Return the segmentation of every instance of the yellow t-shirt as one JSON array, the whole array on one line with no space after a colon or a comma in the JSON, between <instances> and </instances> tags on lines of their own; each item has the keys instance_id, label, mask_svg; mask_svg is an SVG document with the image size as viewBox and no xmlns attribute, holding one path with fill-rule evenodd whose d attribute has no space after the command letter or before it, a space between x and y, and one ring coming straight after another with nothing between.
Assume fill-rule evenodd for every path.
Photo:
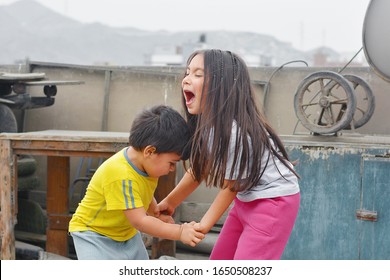
<instances>
[{"instance_id":1,"label":"yellow t-shirt","mask_svg":"<svg viewBox=\"0 0 390 280\"><path fill-rule=\"evenodd\" d=\"M69 224L69 232L90 230L98 233L117 241L125 241L133 237L138 232L127 219L123 210L143 207L147 210L153 198L154 193L157 186L158 179L149 177L146 173L136 168L130 161L126 153L127 149L126 147L101 164L93 176L88 186L85 196L79 204Z\"/></svg>"}]
</instances>

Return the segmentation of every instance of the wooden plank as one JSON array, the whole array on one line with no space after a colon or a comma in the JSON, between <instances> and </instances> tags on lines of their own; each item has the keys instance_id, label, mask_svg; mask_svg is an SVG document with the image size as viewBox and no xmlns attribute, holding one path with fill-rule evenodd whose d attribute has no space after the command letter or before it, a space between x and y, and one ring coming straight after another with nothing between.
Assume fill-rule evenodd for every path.
<instances>
[{"instance_id":1,"label":"wooden plank","mask_svg":"<svg viewBox=\"0 0 390 280\"><path fill-rule=\"evenodd\" d=\"M48 216L48 228L55 230L61 230L68 231L69 223L73 215L69 214L60 215L56 214L51 214L49 215Z\"/></svg>"},{"instance_id":2,"label":"wooden plank","mask_svg":"<svg viewBox=\"0 0 390 280\"><path fill-rule=\"evenodd\" d=\"M16 217L13 216L15 201L17 199L14 195L12 184L12 177L14 166L10 140L0 140L0 159L1 157L0 166L0 190L1 212L1 231L2 235L1 240L1 259L4 260L15 259L15 248L14 229L15 221Z\"/></svg>"},{"instance_id":3,"label":"wooden plank","mask_svg":"<svg viewBox=\"0 0 390 280\"><path fill-rule=\"evenodd\" d=\"M62 230L48 230L46 235L47 237L46 247L46 251L52 253L63 256L67 256L68 254L68 235Z\"/></svg>"},{"instance_id":4,"label":"wooden plank","mask_svg":"<svg viewBox=\"0 0 390 280\"><path fill-rule=\"evenodd\" d=\"M69 152L73 151L82 152L82 151L91 152L110 152L114 153L118 151L127 146L127 143L109 143L87 142L75 142L57 141L37 140L21 140L17 141L12 141L12 148L15 150L39 150L46 151L44 150L65 151Z\"/></svg>"},{"instance_id":5,"label":"wooden plank","mask_svg":"<svg viewBox=\"0 0 390 280\"><path fill-rule=\"evenodd\" d=\"M107 158L113 155L115 153L113 152L107 152L85 151L68 151L60 150L62 151L54 150L30 150L22 149L24 150L17 149L13 151L16 153L14 154L23 155L39 155L48 156L69 157L92 157Z\"/></svg>"},{"instance_id":6,"label":"wooden plank","mask_svg":"<svg viewBox=\"0 0 390 280\"><path fill-rule=\"evenodd\" d=\"M155 197L157 201L158 202L159 202L163 199L173 190L175 186L176 176L176 172L174 171L175 172L171 172L167 175L163 176L160 177L158 181L158 185L155 192Z\"/></svg>"},{"instance_id":7,"label":"wooden plank","mask_svg":"<svg viewBox=\"0 0 390 280\"><path fill-rule=\"evenodd\" d=\"M47 130L43 131L39 131L20 133L0 133L0 139L21 140L32 140L30 141L39 140L49 141L82 142L89 142L118 143L128 143L129 133L117 132L88 131L57 130Z\"/></svg>"},{"instance_id":8,"label":"wooden plank","mask_svg":"<svg viewBox=\"0 0 390 280\"><path fill-rule=\"evenodd\" d=\"M175 257L176 253L176 245L175 241L171 240L161 239L157 238L153 238L151 254L151 259L156 259L163 255ZM175 186L176 171L168 173L170 174L163 176L159 177L158 185L155 192L155 197L158 203L164 198L172 191Z\"/></svg>"},{"instance_id":9,"label":"wooden plank","mask_svg":"<svg viewBox=\"0 0 390 280\"><path fill-rule=\"evenodd\" d=\"M65 216L69 214L68 197L68 193L70 169L69 161L70 162L69 157L54 157L50 156L47 160L47 213L48 217L61 216ZM51 228L52 224L48 224L47 231L47 238L46 251L64 256L68 256L68 238L67 229L56 229L57 227Z\"/></svg>"},{"instance_id":10,"label":"wooden plank","mask_svg":"<svg viewBox=\"0 0 390 280\"><path fill-rule=\"evenodd\" d=\"M17 222L18 206L18 173L17 175L18 170L17 165L17 161L18 159L16 154L12 153L11 156L12 156L11 177L11 189L13 201L12 207L11 212L12 210L13 224L15 226Z\"/></svg>"}]
</instances>

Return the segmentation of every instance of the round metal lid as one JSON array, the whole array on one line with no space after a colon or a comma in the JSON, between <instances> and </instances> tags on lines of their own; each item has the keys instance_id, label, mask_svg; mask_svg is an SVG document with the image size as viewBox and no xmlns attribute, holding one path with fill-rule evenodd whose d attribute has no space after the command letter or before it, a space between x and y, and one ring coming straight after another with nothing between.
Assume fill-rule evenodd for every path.
<instances>
[{"instance_id":1,"label":"round metal lid","mask_svg":"<svg viewBox=\"0 0 390 280\"><path fill-rule=\"evenodd\" d=\"M371 67L379 76L385 80L390 81L390 0L371 0L368 6L364 20L363 29L363 47L366 58Z\"/></svg>"}]
</instances>

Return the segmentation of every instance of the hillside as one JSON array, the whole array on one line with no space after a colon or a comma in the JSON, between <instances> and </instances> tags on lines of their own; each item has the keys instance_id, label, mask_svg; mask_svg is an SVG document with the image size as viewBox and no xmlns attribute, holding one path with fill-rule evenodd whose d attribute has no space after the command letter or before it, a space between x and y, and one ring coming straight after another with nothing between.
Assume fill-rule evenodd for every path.
<instances>
[{"instance_id":1,"label":"hillside","mask_svg":"<svg viewBox=\"0 0 390 280\"><path fill-rule=\"evenodd\" d=\"M308 61L309 55L295 49L288 43L282 42L271 36L247 32L233 32L218 30L207 32L200 31L196 32L170 32L164 31L152 32L129 27L125 28L115 28L103 25L99 23L87 24L78 22L51 10L34 1L22 0L6 6L0 6L0 30L1 34L0 55L0 64L13 64L28 59L37 61L92 65L103 64L130 66L137 65L145 65L146 58L163 47L169 47L173 50L177 47L189 42L194 43L198 42L201 34L205 34L207 47L228 49L245 56L262 56L268 58L272 65L280 65L288 61L301 59Z\"/></svg>"}]
</instances>

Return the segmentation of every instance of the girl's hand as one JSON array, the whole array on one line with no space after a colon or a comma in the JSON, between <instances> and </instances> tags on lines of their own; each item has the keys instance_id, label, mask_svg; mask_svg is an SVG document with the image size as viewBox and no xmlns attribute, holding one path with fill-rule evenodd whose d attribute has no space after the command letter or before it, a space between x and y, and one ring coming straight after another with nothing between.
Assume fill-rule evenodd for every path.
<instances>
[{"instance_id":1,"label":"girl's hand","mask_svg":"<svg viewBox=\"0 0 390 280\"><path fill-rule=\"evenodd\" d=\"M180 241L192 247L195 247L205 236L204 234L200 232L195 229L195 225L196 223L194 221L190 223L185 223L181 225L180 237Z\"/></svg>"},{"instance_id":2,"label":"girl's hand","mask_svg":"<svg viewBox=\"0 0 390 280\"><path fill-rule=\"evenodd\" d=\"M172 216L175 210L175 208L171 207L168 203L163 200L159 203L158 203L154 210L155 216L158 217L162 214L163 214L167 215Z\"/></svg>"},{"instance_id":3,"label":"girl's hand","mask_svg":"<svg viewBox=\"0 0 390 280\"><path fill-rule=\"evenodd\" d=\"M165 214L160 214L157 218L166 223L174 224L175 222L173 218L171 218L173 217Z\"/></svg>"}]
</instances>

